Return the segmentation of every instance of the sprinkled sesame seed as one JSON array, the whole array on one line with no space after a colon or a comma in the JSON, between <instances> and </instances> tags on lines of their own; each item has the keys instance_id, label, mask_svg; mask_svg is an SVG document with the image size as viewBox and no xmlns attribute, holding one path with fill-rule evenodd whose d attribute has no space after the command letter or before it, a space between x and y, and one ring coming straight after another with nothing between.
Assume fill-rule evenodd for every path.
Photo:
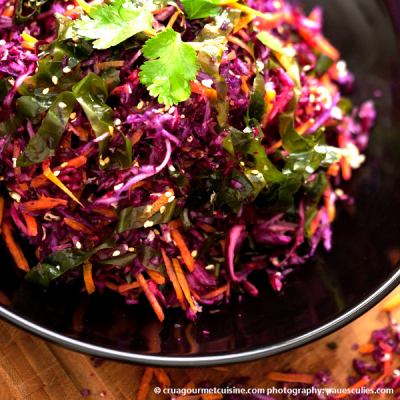
<instances>
[{"instance_id":1,"label":"sprinkled sesame seed","mask_svg":"<svg viewBox=\"0 0 400 400\"><path fill-rule=\"evenodd\" d=\"M61 102L58 104L60 108L66 108L67 106L67 104L63 102Z\"/></svg>"},{"instance_id":2,"label":"sprinkled sesame seed","mask_svg":"<svg viewBox=\"0 0 400 400\"><path fill-rule=\"evenodd\" d=\"M121 183L115 186L114 187L114 191L116 191L120 190L123 186L125 184Z\"/></svg>"},{"instance_id":3,"label":"sprinkled sesame seed","mask_svg":"<svg viewBox=\"0 0 400 400\"><path fill-rule=\"evenodd\" d=\"M68 10L73 10L75 8L74 5L70 4L72 5L69 5L65 8Z\"/></svg>"},{"instance_id":4,"label":"sprinkled sesame seed","mask_svg":"<svg viewBox=\"0 0 400 400\"><path fill-rule=\"evenodd\" d=\"M21 197L18 193L14 192L11 192L10 194L11 198L12 198L19 203L21 199Z\"/></svg>"},{"instance_id":5,"label":"sprinkled sesame seed","mask_svg":"<svg viewBox=\"0 0 400 400\"><path fill-rule=\"evenodd\" d=\"M250 172L254 175L258 175L259 171L258 173L258 170L253 170Z\"/></svg>"},{"instance_id":6,"label":"sprinkled sesame seed","mask_svg":"<svg viewBox=\"0 0 400 400\"><path fill-rule=\"evenodd\" d=\"M145 220L144 227L145 228L152 227L154 224L154 222L149 220L147 220L146 222Z\"/></svg>"},{"instance_id":7,"label":"sprinkled sesame seed","mask_svg":"<svg viewBox=\"0 0 400 400\"><path fill-rule=\"evenodd\" d=\"M170 164L169 169L171 172L175 172L176 170L174 166L172 164L171 166Z\"/></svg>"},{"instance_id":8,"label":"sprinkled sesame seed","mask_svg":"<svg viewBox=\"0 0 400 400\"><path fill-rule=\"evenodd\" d=\"M167 191L165 194L165 195L167 198L173 196L173 193L171 191Z\"/></svg>"},{"instance_id":9,"label":"sprinkled sesame seed","mask_svg":"<svg viewBox=\"0 0 400 400\"><path fill-rule=\"evenodd\" d=\"M113 252L112 255L114 257L116 257L120 255L121 254L119 250L117 250Z\"/></svg>"},{"instance_id":10,"label":"sprinkled sesame seed","mask_svg":"<svg viewBox=\"0 0 400 400\"><path fill-rule=\"evenodd\" d=\"M137 160L134 160L132 166L137 167L139 167L139 164Z\"/></svg>"},{"instance_id":11,"label":"sprinkled sesame seed","mask_svg":"<svg viewBox=\"0 0 400 400\"><path fill-rule=\"evenodd\" d=\"M100 159L99 162L100 165L102 166L106 165L105 164L104 160Z\"/></svg>"},{"instance_id":12,"label":"sprinkled sesame seed","mask_svg":"<svg viewBox=\"0 0 400 400\"><path fill-rule=\"evenodd\" d=\"M75 119L76 117L76 113L74 112L70 114L69 118L71 119Z\"/></svg>"},{"instance_id":13,"label":"sprinkled sesame seed","mask_svg":"<svg viewBox=\"0 0 400 400\"><path fill-rule=\"evenodd\" d=\"M50 89L48 88L46 88L42 90L42 94L45 95L47 95L48 94Z\"/></svg>"},{"instance_id":14,"label":"sprinkled sesame seed","mask_svg":"<svg viewBox=\"0 0 400 400\"><path fill-rule=\"evenodd\" d=\"M189 143L193 141L193 137L191 136L190 135L187 139L187 140Z\"/></svg>"},{"instance_id":15,"label":"sprinkled sesame seed","mask_svg":"<svg viewBox=\"0 0 400 400\"><path fill-rule=\"evenodd\" d=\"M167 207L163 206L160 208L160 214L163 214L165 212L166 208Z\"/></svg>"},{"instance_id":16,"label":"sprinkled sesame seed","mask_svg":"<svg viewBox=\"0 0 400 400\"><path fill-rule=\"evenodd\" d=\"M13 87L15 83L15 80L13 79L9 79L8 81Z\"/></svg>"},{"instance_id":17,"label":"sprinkled sesame seed","mask_svg":"<svg viewBox=\"0 0 400 400\"><path fill-rule=\"evenodd\" d=\"M135 248L133 247L129 247L128 250L130 252L134 252L135 250Z\"/></svg>"},{"instance_id":18,"label":"sprinkled sesame seed","mask_svg":"<svg viewBox=\"0 0 400 400\"><path fill-rule=\"evenodd\" d=\"M110 162L110 158L108 157L107 156L104 160L104 163L107 164Z\"/></svg>"},{"instance_id":19,"label":"sprinkled sesame seed","mask_svg":"<svg viewBox=\"0 0 400 400\"><path fill-rule=\"evenodd\" d=\"M68 73L71 72L71 68L67 67L64 67L63 70L64 73Z\"/></svg>"},{"instance_id":20,"label":"sprinkled sesame seed","mask_svg":"<svg viewBox=\"0 0 400 400\"><path fill-rule=\"evenodd\" d=\"M245 166L245 164L242 160L240 163L241 166Z\"/></svg>"},{"instance_id":21,"label":"sprinkled sesame seed","mask_svg":"<svg viewBox=\"0 0 400 400\"><path fill-rule=\"evenodd\" d=\"M191 252L192 257L196 257L198 253L198 252L199 251L195 250Z\"/></svg>"},{"instance_id":22,"label":"sprinkled sesame seed","mask_svg":"<svg viewBox=\"0 0 400 400\"><path fill-rule=\"evenodd\" d=\"M172 107L170 105L166 105L164 108L164 111L166 112Z\"/></svg>"},{"instance_id":23,"label":"sprinkled sesame seed","mask_svg":"<svg viewBox=\"0 0 400 400\"><path fill-rule=\"evenodd\" d=\"M173 202L175 200L175 196L171 196L173 197L169 197L168 202L169 203Z\"/></svg>"},{"instance_id":24,"label":"sprinkled sesame seed","mask_svg":"<svg viewBox=\"0 0 400 400\"><path fill-rule=\"evenodd\" d=\"M82 247L81 243L78 241L77 241L75 245L77 249L81 249Z\"/></svg>"},{"instance_id":25,"label":"sprinkled sesame seed","mask_svg":"<svg viewBox=\"0 0 400 400\"><path fill-rule=\"evenodd\" d=\"M140 101L137 106L138 111L139 110L143 108L144 104L144 102L142 101Z\"/></svg>"},{"instance_id":26,"label":"sprinkled sesame seed","mask_svg":"<svg viewBox=\"0 0 400 400\"><path fill-rule=\"evenodd\" d=\"M122 121L118 118L114 120L114 124L117 125L121 125Z\"/></svg>"},{"instance_id":27,"label":"sprinkled sesame seed","mask_svg":"<svg viewBox=\"0 0 400 400\"><path fill-rule=\"evenodd\" d=\"M52 81L54 85L57 85L58 84L58 80L57 76L52 76Z\"/></svg>"},{"instance_id":28,"label":"sprinkled sesame seed","mask_svg":"<svg viewBox=\"0 0 400 400\"><path fill-rule=\"evenodd\" d=\"M176 108L174 106L170 108L168 112L169 114L173 114Z\"/></svg>"},{"instance_id":29,"label":"sprinkled sesame seed","mask_svg":"<svg viewBox=\"0 0 400 400\"><path fill-rule=\"evenodd\" d=\"M76 37L72 39L76 44L79 40L79 39L80 38Z\"/></svg>"},{"instance_id":30,"label":"sprinkled sesame seed","mask_svg":"<svg viewBox=\"0 0 400 400\"><path fill-rule=\"evenodd\" d=\"M13 168L16 168L17 167L16 162L17 162L17 158L14 158L13 156L12 160L13 164Z\"/></svg>"},{"instance_id":31,"label":"sprinkled sesame seed","mask_svg":"<svg viewBox=\"0 0 400 400\"><path fill-rule=\"evenodd\" d=\"M68 162L65 162L61 164L61 167L64 168L68 166Z\"/></svg>"},{"instance_id":32,"label":"sprinkled sesame seed","mask_svg":"<svg viewBox=\"0 0 400 400\"><path fill-rule=\"evenodd\" d=\"M211 270L215 268L216 267L212 264L209 265L204 268L207 270Z\"/></svg>"},{"instance_id":33,"label":"sprinkled sesame seed","mask_svg":"<svg viewBox=\"0 0 400 400\"><path fill-rule=\"evenodd\" d=\"M183 114L179 117L182 119L186 118L185 117L185 115Z\"/></svg>"},{"instance_id":34,"label":"sprinkled sesame seed","mask_svg":"<svg viewBox=\"0 0 400 400\"><path fill-rule=\"evenodd\" d=\"M335 194L339 197L343 196L344 195L344 191L341 189L339 188L335 190Z\"/></svg>"},{"instance_id":35,"label":"sprinkled sesame seed","mask_svg":"<svg viewBox=\"0 0 400 400\"><path fill-rule=\"evenodd\" d=\"M54 176L56 176L57 177L60 173L60 171L58 170L54 172Z\"/></svg>"}]
</instances>

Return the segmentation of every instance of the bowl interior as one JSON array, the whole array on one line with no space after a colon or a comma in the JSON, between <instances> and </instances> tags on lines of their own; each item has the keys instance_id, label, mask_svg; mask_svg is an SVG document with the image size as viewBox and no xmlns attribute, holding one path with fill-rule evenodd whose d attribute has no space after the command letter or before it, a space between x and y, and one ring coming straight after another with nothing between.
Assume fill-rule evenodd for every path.
<instances>
[{"instance_id":1,"label":"bowl interior","mask_svg":"<svg viewBox=\"0 0 400 400\"><path fill-rule=\"evenodd\" d=\"M254 273L250 279L260 290L259 297L244 295L241 303L234 297L228 305L205 308L195 323L189 322L180 310L167 310L165 324L159 323L149 305L127 306L119 296L112 294L90 296L76 293L78 288L54 284L47 293L22 281L21 274L14 268L3 244L1 250L4 259L0 274L1 305L0 315L57 342L79 350L129 361L173 365L202 365L242 360L272 354L316 338L347 322L372 305L398 282L398 269L394 267L400 258L400 59L394 25L384 0L303 0L306 10L319 3L325 8L326 35L338 47L357 79L357 86L353 100L357 106L367 99L374 99L378 110L378 121L370 140L366 162L342 188L355 199L355 203L341 202L338 207L338 215L333 227L333 249L328 253L321 249L315 257L290 275L282 293L277 294L271 288L265 273ZM373 97L377 89L382 93L381 97Z\"/></svg>"}]
</instances>

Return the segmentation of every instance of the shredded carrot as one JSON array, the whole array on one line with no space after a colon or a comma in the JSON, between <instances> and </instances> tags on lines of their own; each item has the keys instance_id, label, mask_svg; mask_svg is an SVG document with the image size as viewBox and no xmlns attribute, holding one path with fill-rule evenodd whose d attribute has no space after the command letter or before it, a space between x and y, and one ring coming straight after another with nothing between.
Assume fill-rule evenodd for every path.
<instances>
[{"instance_id":1,"label":"shredded carrot","mask_svg":"<svg viewBox=\"0 0 400 400\"><path fill-rule=\"evenodd\" d=\"M182 223L180 219L177 219L170 221L168 224L169 229L172 231L177 229L181 227L182 227Z\"/></svg>"},{"instance_id":2,"label":"shredded carrot","mask_svg":"<svg viewBox=\"0 0 400 400\"><path fill-rule=\"evenodd\" d=\"M34 51L35 49L35 44L33 43L28 42L24 41L22 41L21 44L21 46L29 50L30 50Z\"/></svg>"},{"instance_id":3,"label":"shredded carrot","mask_svg":"<svg viewBox=\"0 0 400 400\"><path fill-rule=\"evenodd\" d=\"M370 378L366 376L365 375L362 379L350 387L345 391L339 394L335 394L335 397L339 399L339 398L343 398L347 396L357 389L359 389L367 384L370 380Z\"/></svg>"},{"instance_id":4,"label":"shredded carrot","mask_svg":"<svg viewBox=\"0 0 400 400\"><path fill-rule=\"evenodd\" d=\"M32 216L28 215L28 214L24 212L22 213L26 222L27 229L30 236L37 236L38 232L38 229L36 219Z\"/></svg>"},{"instance_id":5,"label":"shredded carrot","mask_svg":"<svg viewBox=\"0 0 400 400\"><path fill-rule=\"evenodd\" d=\"M69 129L64 136L63 136L61 144L61 147L68 149L71 149L72 135L72 133Z\"/></svg>"},{"instance_id":6,"label":"shredded carrot","mask_svg":"<svg viewBox=\"0 0 400 400\"><path fill-rule=\"evenodd\" d=\"M157 10L151 11L151 14L156 15L163 12L167 10L170 6L167 6L163 8Z\"/></svg>"},{"instance_id":7,"label":"shredded carrot","mask_svg":"<svg viewBox=\"0 0 400 400\"><path fill-rule=\"evenodd\" d=\"M201 296L202 299L207 300L211 299L220 295L226 292L228 288L228 284L227 284L223 286L210 292L205 294L206 295Z\"/></svg>"},{"instance_id":8,"label":"shredded carrot","mask_svg":"<svg viewBox=\"0 0 400 400\"><path fill-rule=\"evenodd\" d=\"M146 400L146 398L150 388L150 383L152 379L153 375L153 368L150 367L146 367L143 375L137 396L137 400Z\"/></svg>"},{"instance_id":9,"label":"shredded carrot","mask_svg":"<svg viewBox=\"0 0 400 400\"><path fill-rule=\"evenodd\" d=\"M20 145L18 141L16 140L14 141L13 152L13 159L17 160L20 154ZM17 176L21 175L21 168L19 167L15 167L14 170L15 175Z\"/></svg>"},{"instance_id":10,"label":"shredded carrot","mask_svg":"<svg viewBox=\"0 0 400 400\"><path fill-rule=\"evenodd\" d=\"M346 157L344 155L341 159L341 162L342 176L345 181L350 180L352 175L351 166Z\"/></svg>"},{"instance_id":11,"label":"shredded carrot","mask_svg":"<svg viewBox=\"0 0 400 400\"><path fill-rule=\"evenodd\" d=\"M140 287L140 284L137 282L133 282L135 283L128 284L124 284L117 286L117 291L120 293L126 292L132 289L135 289Z\"/></svg>"},{"instance_id":12,"label":"shredded carrot","mask_svg":"<svg viewBox=\"0 0 400 400\"><path fill-rule=\"evenodd\" d=\"M279 12L277 13L263 13L255 10L245 5L234 2L232 2L228 4L229 7L238 9L246 13L247 14L252 15L256 17L259 17L269 22L274 21L276 20L278 15L279 15L279 21L283 16L283 14Z\"/></svg>"},{"instance_id":13,"label":"shredded carrot","mask_svg":"<svg viewBox=\"0 0 400 400\"><path fill-rule=\"evenodd\" d=\"M206 87L200 84L194 82L190 82L191 86L191 92L201 95L203 95L211 99L216 100L217 98L217 93L215 89L209 88Z\"/></svg>"},{"instance_id":14,"label":"shredded carrot","mask_svg":"<svg viewBox=\"0 0 400 400\"><path fill-rule=\"evenodd\" d=\"M235 27L233 31L233 35L234 34L244 28L255 18L256 18L256 15L250 14L245 17L241 18L238 23Z\"/></svg>"},{"instance_id":15,"label":"shredded carrot","mask_svg":"<svg viewBox=\"0 0 400 400\"><path fill-rule=\"evenodd\" d=\"M24 191L24 192L29 190L29 185L28 187L27 183L24 182L20 183L17 179L17 183L21 190Z\"/></svg>"},{"instance_id":16,"label":"shredded carrot","mask_svg":"<svg viewBox=\"0 0 400 400\"><path fill-rule=\"evenodd\" d=\"M116 214L115 213L112 209L107 209L105 208L99 209L95 208L97 209L91 209L95 212L108 217L113 218L117 218Z\"/></svg>"},{"instance_id":17,"label":"shredded carrot","mask_svg":"<svg viewBox=\"0 0 400 400\"><path fill-rule=\"evenodd\" d=\"M180 304L182 309L186 311L187 307L182 289L179 283L171 263L163 248L161 250L166 267L167 273L173 285L178 300Z\"/></svg>"},{"instance_id":18,"label":"shredded carrot","mask_svg":"<svg viewBox=\"0 0 400 400\"><path fill-rule=\"evenodd\" d=\"M24 208L24 212L29 212L33 211L46 210L53 208L57 206L62 205L66 207L68 206L68 202L65 200L52 198L48 198L43 196L40 200L30 201L23 203Z\"/></svg>"},{"instance_id":19,"label":"shredded carrot","mask_svg":"<svg viewBox=\"0 0 400 400\"><path fill-rule=\"evenodd\" d=\"M393 356L391 347L390 349L389 347L385 353L386 358L384 362L384 372L385 376L389 376L391 371L392 365Z\"/></svg>"},{"instance_id":20,"label":"shredded carrot","mask_svg":"<svg viewBox=\"0 0 400 400\"><path fill-rule=\"evenodd\" d=\"M181 267L180 263L178 259L173 258L172 261L178 281L181 287L187 301L194 312L195 313L197 313L197 310L193 302L191 295L190 288L184 273Z\"/></svg>"},{"instance_id":21,"label":"shredded carrot","mask_svg":"<svg viewBox=\"0 0 400 400\"><path fill-rule=\"evenodd\" d=\"M252 50L248 47L246 43L245 43L240 39L234 36L230 35L229 34L227 38L228 40L228 41L237 45L245 50L251 55L253 56L253 54Z\"/></svg>"},{"instance_id":22,"label":"shredded carrot","mask_svg":"<svg viewBox=\"0 0 400 400\"><path fill-rule=\"evenodd\" d=\"M249 89L247 81L248 81L249 77L245 75L243 75L240 77L242 82L241 87L241 89L245 92L246 96L250 93Z\"/></svg>"},{"instance_id":23,"label":"shredded carrot","mask_svg":"<svg viewBox=\"0 0 400 400\"><path fill-rule=\"evenodd\" d=\"M170 388L171 384L171 382L168 376L165 371L161 368L155 368L154 367L153 372L161 388Z\"/></svg>"},{"instance_id":24,"label":"shredded carrot","mask_svg":"<svg viewBox=\"0 0 400 400\"><path fill-rule=\"evenodd\" d=\"M134 183L128 190L129 192L135 190L135 189L140 187L146 184L146 182L145 181L141 181L141 182Z\"/></svg>"},{"instance_id":25,"label":"shredded carrot","mask_svg":"<svg viewBox=\"0 0 400 400\"><path fill-rule=\"evenodd\" d=\"M181 11L179 10L177 10L172 16L169 21L166 28L169 29L167 28L172 28L172 27L180 14L181 14Z\"/></svg>"},{"instance_id":26,"label":"shredded carrot","mask_svg":"<svg viewBox=\"0 0 400 400\"><path fill-rule=\"evenodd\" d=\"M311 237L314 236L314 235L320 224L323 212L323 210L320 210L317 215L311 223L310 226L310 231Z\"/></svg>"},{"instance_id":27,"label":"shredded carrot","mask_svg":"<svg viewBox=\"0 0 400 400\"><path fill-rule=\"evenodd\" d=\"M299 26L299 32L305 41L320 52L324 54L332 59L337 62L340 58L340 54L337 49L332 46L327 39L320 34L316 34L316 33L306 28Z\"/></svg>"},{"instance_id":28,"label":"shredded carrot","mask_svg":"<svg viewBox=\"0 0 400 400\"><path fill-rule=\"evenodd\" d=\"M174 197L174 191L173 189L169 189L168 191L151 205L151 211L152 215L153 215L158 212L161 208L163 206L169 202L170 202L170 199Z\"/></svg>"},{"instance_id":29,"label":"shredded carrot","mask_svg":"<svg viewBox=\"0 0 400 400\"><path fill-rule=\"evenodd\" d=\"M337 175L339 172L340 168L339 163L335 163L331 165L330 165L327 171L327 175L333 176L337 176Z\"/></svg>"},{"instance_id":30,"label":"shredded carrot","mask_svg":"<svg viewBox=\"0 0 400 400\"><path fill-rule=\"evenodd\" d=\"M100 69L105 69L111 67L122 67L124 63L124 61L122 60L119 60L115 61L111 61L99 63L98 62L97 67Z\"/></svg>"},{"instance_id":31,"label":"shredded carrot","mask_svg":"<svg viewBox=\"0 0 400 400\"><path fill-rule=\"evenodd\" d=\"M79 201L71 191L57 178L51 170L50 168L46 168L43 172L45 176L62 190L75 201L84 208L83 204Z\"/></svg>"},{"instance_id":32,"label":"shredded carrot","mask_svg":"<svg viewBox=\"0 0 400 400\"><path fill-rule=\"evenodd\" d=\"M53 172L60 171L66 168L71 167L78 169L80 167L86 164L87 160L86 156L82 155L68 161L53 169ZM31 183L31 187L36 189L46 184L47 180L46 175L42 174L32 179Z\"/></svg>"},{"instance_id":33,"label":"shredded carrot","mask_svg":"<svg viewBox=\"0 0 400 400\"><path fill-rule=\"evenodd\" d=\"M369 388L371 391L375 391L375 390L377 387L387 376L388 375L384 374L376 380Z\"/></svg>"},{"instance_id":34,"label":"shredded carrot","mask_svg":"<svg viewBox=\"0 0 400 400\"><path fill-rule=\"evenodd\" d=\"M204 223L198 226L204 231L208 233L213 233L217 232L217 229L210 225Z\"/></svg>"},{"instance_id":35,"label":"shredded carrot","mask_svg":"<svg viewBox=\"0 0 400 400\"><path fill-rule=\"evenodd\" d=\"M163 321L165 317L162 309L156 298L151 290L150 290L146 281L142 274L138 274L136 278L142 289L148 299L156 314L160 321L161 322Z\"/></svg>"},{"instance_id":36,"label":"shredded carrot","mask_svg":"<svg viewBox=\"0 0 400 400\"><path fill-rule=\"evenodd\" d=\"M270 372L266 374L265 375L266 378L271 380L285 382L301 383L308 384L313 384L316 378L312 375L302 374L278 373L280 372Z\"/></svg>"},{"instance_id":37,"label":"shredded carrot","mask_svg":"<svg viewBox=\"0 0 400 400\"><path fill-rule=\"evenodd\" d=\"M141 138L144 132L141 130L140 130L136 132L132 135L131 139L132 145L132 146L136 144Z\"/></svg>"},{"instance_id":38,"label":"shredded carrot","mask_svg":"<svg viewBox=\"0 0 400 400\"><path fill-rule=\"evenodd\" d=\"M2 230L3 238L16 264L18 268L27 272L30 270L29 265L18 243L15 242L10 227L7 223L3 221L2 224Z\"/></svg>"},{"instance_id":39,"label":"shredded carrot","mask_svg":"<svg viewBox=\"0 0 400 400\"><path fill-rule=\"evenodd\" d=\"M3 197L0 197L0 226L1 226L3 218L4 207L5 201Z\"/></svg>"},{"instance_id":40,"label":"shredded carrot","mask_svg":"<svg viewBox=\"0 0 400 400\"><path fill-rule=\"evenodd\" d=\"M367 354L372 353L374 349L374 345L372 344L366 344L358 349L359 353L363 355Z\"/></svg>"},{"instance_id":41,"label":"shredded carrot","mask_svg":"<svg viewBox=\"0 0 400 400\"><path fill-rule=\"evenodd\" d=\"M399 306L400 306L400 293L399 293L394 296L390 298L383 303L382 310L387 312L391 311L395 308Z\"/></svg>"},{"instance_id":42,"label":"shredded carrot","mask_svg":"<svg viewBox=\"0 0 400 400\"><path fill-rule=\"evenodd\" d=\"M86 288L89 295L95 292L95 287L92 274L92 264L89 262L84 262L83 267L83 275Z\"/></svg>"},{"instance_id":43,"label":"shredded carrot","mask_svg":"<svg viewBox=\"0 0 400 400\"><path fill-rule=\"evenodd\" d=\"M40 246L39 245L35 251L35 255L39 260L40 258L40 253L42 250Z\"/></svg>"},{"instance_id":44,"label":"shredded carrot","mask_svg":"<svg viewBox=\"0 0 400 400\"><path fill-rule=\"evenodd\" d=\"M328 214L328 216L329 222L333 222L335 218L336 212L335 202L332 190L329 184L328 186L324 193L324 199L326 210Z\"/></svg>"},{"instance_id":45,"label":"shredded carrot","mask_svg":"<svg viewBox=\"0 0 400 400\"><path fill-rule=\"evenodd\" d=\"M171 235L173 239L178 247L181 253L183 259L186 265L190 272L193 272L195 268L195 262L191 254L186 245L182 236L179 231L176 228L175 230L171 230Z\"/></svg>"},{"instance_id":46,"label":"shredded carrot","mask_svg":"<svg viewBox=\"0 0 400 400\"><path fill-rule=\"evenodd\" d=\"M89 234L92 234L92 231L89 229L83 224L73 219L68 218L64 218L64 221L66 225L77 231L82 232Z\"/></svg>"},{"instance_id":47,"label":"shredded carrot","mask_svg":"<svg viewBox=\"0 0 400 400\"><path fill-rule=\"evenodd\" d=\"M14 12L14 6L10 6L8 7L3 11L2 15L6 17L12 17L12 16ZM15 32L11 32L12 34Z\"/></svg>"},{"instance_id":48,"label":"shredded carrot","mask_svg":"<svg viewBox=\"0 0 400 400\"><path fill-rule=\"evenodd\" d=\"M161 284L165 284L166 280L164 276L158 272L154 270L146 269L146 272L150 277L153 280L158 284L163 285Z\"/></svg>"},{"instance_id":49,"label":"shredded carrot","mask_svg":"<svg viewBox=\"0 0 400 400\"><path fill-rule=\"evenodd\" d=\"M225 254L225 248L226 244L225 240L220 240L220 244L222 249L223 254Z\"/></svg>"}]
</instances>

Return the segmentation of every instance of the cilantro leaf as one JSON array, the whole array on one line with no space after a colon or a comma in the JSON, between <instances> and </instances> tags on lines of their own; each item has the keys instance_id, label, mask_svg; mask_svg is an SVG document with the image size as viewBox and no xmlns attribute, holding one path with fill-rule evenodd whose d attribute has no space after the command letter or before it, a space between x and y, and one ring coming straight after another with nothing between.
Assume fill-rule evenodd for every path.
<instances>
[{"instance_id":1,"label":"cilantro leaf","mask_svg":"<svg viewBox=\"0 0 400 400\"><path fill-rule=\"evenodd\" d=\"M117 45L136 34L143 31L153 31L151 24L152 14L146 10L137 8L134 3L128 0L115 0L113 3L96 6L97 7L90 6L89 15L82 15L81 20L75 20L75 29L78 35L85 38L94 40L93 47L97 49L105 49Z\"/></svg>"},{"instance_id":2,"label":"cilantro leaf","mask_svg":"<svg viewBox=\"0 0 400 400\"><path fill-rule=\"evenodd\" d=\"M187 100L190 96L191 90L189 82L195 80L198 68L196 52L191 46L182 42L179 34L169 27L168 29L148 40L142 49L143 55L150 60L145 62L141 67L141 71L139 75L141 83L147 86L151 96L158 97L159 102L167 105L178 104L179 102Z\"/></svg>"},{"instance_id":3,"label":"cilantro leaf","mask_svg":"<svg viewBox=\"0 0 400 400\"><path fill-rule=\"evenodd\" d=\"M195 19L208 17L217 15L221 8L222 7L218 6L219 0L180 0L183 6L187 15L188 19Z\"/></svg>"}]
</instances>

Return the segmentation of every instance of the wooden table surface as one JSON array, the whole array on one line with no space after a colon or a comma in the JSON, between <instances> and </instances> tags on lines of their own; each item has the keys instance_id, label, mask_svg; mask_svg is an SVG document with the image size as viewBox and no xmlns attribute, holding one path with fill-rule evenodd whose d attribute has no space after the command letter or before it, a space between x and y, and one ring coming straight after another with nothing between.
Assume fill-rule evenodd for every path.
<instances>
[{"instance_id":1,"label":"wooden table surface","mask_svg":"<svg viewBox=\"0 0 400 400\"><path fill-rule=\"evenodd\" d=\"M82 399L81 391L87 389L91 391L90 396L84 398L89 400L102 398L100 394L105 392L105 400L135 400L144 369L143 367L105 360L101 366L96 369L90 357L63 348L27 333L3 321L0 321L0 400L14 399L41 400L63 400ZM273 384L262 377L267 371L282 371L293 367L297 372L308 373L330 370L336 382L332 387L347 387L346 377L352 374L351 361L358 353L350 348L354 343L363 344L368 342L371 330L384 328L388 322L386 314L380 311L380 304L356 321L332 335L299 349L283 354L251 363L232 365L217 369L211 368L178 369L170 368L165 369L172 382L172 387L182 388L191 380L198 384L205 380L217 386L233 377L250 376L249 387L269 387ZM169 397L163 395L154 395L153 388L158 385L153 381L147 398L162 400ZM326 344L334 342L339 346L336 350L331 350ZM394 312L394 316L400 317L400 309ZM399 287L391 296L400 292Z\"/></svg>"}]
</instances>

